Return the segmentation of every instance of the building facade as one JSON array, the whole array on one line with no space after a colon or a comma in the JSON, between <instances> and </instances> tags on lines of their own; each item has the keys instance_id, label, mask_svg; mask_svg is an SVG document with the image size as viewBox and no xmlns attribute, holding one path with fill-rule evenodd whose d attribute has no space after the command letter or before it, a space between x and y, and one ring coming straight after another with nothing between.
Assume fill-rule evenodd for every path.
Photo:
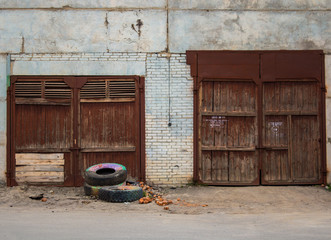
<instances>
[{"instance_id":1,"label":"building facade","mask_svg":"<svg viewBox=\"0 0 331 240\"><path fill-rule=\"evenodd\" d=\"M219 180L216 170L222 172L222 167L211 160L210 166L205 166L207 157L200 151L227 151L227 169L231 161L231 150L235 156L238 151L256 151L258 155L253 167L253 180L231 179L231 174L227 173L228 184L261 184L260 175L265 176L266 172L260 167L266 157L261 141L266 138L266 127L258 121L267 121L267 114L259 119L260 110L256 110L256 123L249 146L255 146L253 150L222 148L205 149L199 145L204 131L201 109L203 94L197 79L203 75L194 74L194 64L198 65L200 51L219 52L218 60L226 50L234 54L240 53L255 54L261 64L269 53L292 54L310 53L320 55L319 60L304 63L293 78L299 77L302 88L295 86L293 91L300 92L301 98L309 98L305 91L312 88L318 89L309 97L316 97L316 102L307 104L316 105L317 126L315 131L309 116L315 116L313 106L309 113L302 113L302 104L298 103L300 113L287 115L304 116L297 121L310 126L298 128L298 132L306 128L309 137L321 143L311 150L317 154L310 157L319 159L295 168L314 168L314 172L295 180L291 168L296 160L292 152L299 152L315 143L307 141L301 144L302 149L294 149L290 139L275 152L284 151L289 156L288 162L278 155L279 162L269 168L281 168L277 174L283 175L274 184L319 183L331 181L331 174L327 172L331 165L331 132L330 93L325 91L331 80L331 2L327 0L314 1L302 0L262 0L244 1L216 0L212 1L184 0L180 1L172 0L79 1L71 0L41 1L10 1L0 0L0 108L1 113L0 136L0 181L15 185L15 179L29 180L38 175L40 182L50 174L60 178L60 184L70 177L74 178L67 185L81 185L76 175L88 165L100 161L116 161L116 152L134 152L131 163L135 164L133 178L146 179L150 184L169 186L185 185L195 180L213 184L226 184L225 180ZM84 85L77 87L81 81L92 84L98 80L107 86L112 86L113 82L136 82L134 101L126 95L115 101L110 95L102 104L110 103L104 109L103 115L117 102L139 102L133 115L127 115L131 108L125 106L118 109L130 109L117 118L139 123L125 132L136 132L140 136L127 146L123 136L118 137L121 149L106 144L111 137L101 130L104 142L94 147L92 138L84 151L84 119L90 119L88 113L101 112L88 100L82 101ZM72 90L68 109L59 107L59 118L68 114L75 116L68 120L69 138L63 138L64 145L56 150L40 151L34 146L20 140L30 133L20 130L19 126L30 127L25 118L16 116L27 114L32 122L36 113L29 110L29 106L38 103L28 100L19 102L19 98L32 98L31 95L20 95L19 88L34 89L31 85L40 81L41 106L55 105L47 100L47 89L61 91L66 88L47 87L48 82L65 82ZM33 168L18 162L30 155L40 162L46 155L50 158L62 153L60 149L66 149L61 156L55 156L65 161L56 166L61 170L39 169L37 175L28 172ZM287 122L287 138L298 133L292 131L289 124L296 124L296 117L284 117L283 122ZM215 74L217 79L241 79L245 76ZM244 174L239 165L249 161L245 154L237 162L238 174ZM208 115L229 121L231 117L228 112L224 114L218 113ZM105 151L90 161L87 151L92 148L97 152ZM315 70L302 77L299 73L316 64ZM103 130L113 121L104 116ZM301 83L318 79L320 85L311 85ZM78 104L74 105L74 89L78 89ZM46 140L50 128L46 123L44 133ZM253 113L239 124L248 124ZM105 88L106 93L113 91L111 87ZM251 91L261 91L254 85ZM321 74L312 80L316 71ZM315 58L305 54L303 58ZM86 130L91 126L86 122ZM234 134L226 133L229 138ZM212 181L214 172L216 181ZM39 144L46 144L44 139ZM241 55L236 59L244 59ZM261 108L266 100L262 100ZM76 163L83 160L84 164Z\"/></svg>"}]
</instances>

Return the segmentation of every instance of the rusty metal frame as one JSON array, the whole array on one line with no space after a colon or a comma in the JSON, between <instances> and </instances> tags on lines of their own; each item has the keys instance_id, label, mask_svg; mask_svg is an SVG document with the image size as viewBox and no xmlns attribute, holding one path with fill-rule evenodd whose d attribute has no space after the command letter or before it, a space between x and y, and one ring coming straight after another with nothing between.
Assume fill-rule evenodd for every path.
<instances>
[{"instance_id":1,"label":"rusty metal frame","mask_svg":"<svg viewBox=\"0 0 331 240\"><path fill-rule=\"evenodd\" d=\"M326 116L325 91L326 93L325 84L325 58L322 50L289 50L249 51L232 51L226 50L222 51L200 50L191 50L186 52L187 60L187 64L190 65L191 75L193 78L194 83L193 92L194 96L193 101L193 164L193 180L199 183L203 183L199 178L198 174L199 156L198 136L199 128L199 108L198 104L200 100L199 97L199 90L202 79L199 75L199 53L254 53L259 55L259 73L257 98L258 98L257 120L258 130L258 145L256 150L259 154L258 165L259 163L259 179L250 184L237 184L233 183L211 184L214 185L255 185L262 184L262 159L263 155L262 142L263 119L260 117L263 116L263 111L262 107L263 103L262 99L263 89L263 82L261 71L261 55L267 53L315 53L321 55L321 103L319 109L321 136L321 179L314 183L297 182L289 183L280 183L278 184L268 183L268 185L296 185L326 184L326 176L327 172L326 167Z\"/></svg>"},{"instance_id":2,"label":"rusty metal frame","mask_svg":"<svg viewBox=\"0 0 331 240\"><path fill-rule=\"evenodd\" d=\"M47 75L40 76L28 75L13 75L11 78L11 84L7 91L7 155L6 159L7 165L6 169L7 186L14 186L18 185L15 179L15 165L16 167L15 153L15 83L18 79L25 81L31 81L31 79L37 80L60 79L65 81L72 89L71 111L73 115L72 138L72 146L70 149L72 152L71 163L65 161L65 174L67 168L70 168L70 164L72 164L73 175L69 179L65 179L63 185L53 184L48 186L81 186L83 182L83 178L79 175L79 167L78 163L79 153L78 141L79 135L78 127L79 123L79 119L78 115L79 111L79 97L78 90L90 79L96 80L99 79L126 79L130 78L136 80L136 91L137 95L136 106L139 116L139 123L137 124L139 135L137 137L138 145L137 154L138 162L136 170L140 181L145 181L145 174L145 112L144 77L129 75L131 76L113 76L115 75L107 76L65 76L59 75L55 76Z\"/></svg>"}]
</instances>

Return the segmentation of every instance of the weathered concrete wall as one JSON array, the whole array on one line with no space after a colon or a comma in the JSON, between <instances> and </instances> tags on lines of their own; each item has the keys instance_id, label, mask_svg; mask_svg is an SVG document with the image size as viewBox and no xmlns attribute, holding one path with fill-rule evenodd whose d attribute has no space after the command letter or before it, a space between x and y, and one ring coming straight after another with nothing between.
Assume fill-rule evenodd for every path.
<instances>
[{"instance_id":1,"label":"weathered concrete wall","mask_svg":"<svg viewBox=\"0 0 331 240\"><path fill-rule=\"evenodd\" d=\"M0 8L53 8L57 9L78 8L87 8L85 9L102 8L128 9L137 8L167 8L167 2L170 9L195 9L208 10L212 9L223 10L284 10L323 10L331 8L331 2L328 0L245 0L247 1L239 0L210 0L206 1L198 0L140 0L122 0L118 1L114 0L50 0L0 0Z\"/></svg>"},{"instance_id":2,"label":"weathered concrete wall","mask_svg":"<svg viewBox=\"0 0 331 240\"><path fill-rule=\"evenodd\" d=\"M120 9L143 8L165 8L167 0L119 0L121 1L115 0L83 0L85 1L79 0L9 0L11 1L5 0L0 0L0 8L65 8L63 9L70 8L113 8Z\"/></svg>"},{"instance_id":3,"label":"weathered concrete wall","mask_svg":"<svg viewBox=\"0 0 331 240\"><path fill-rule=\"evenodd\" d=\"M53 3L41 1L27 1L23 4L12 1L3 2L0 12L0 52L7 53L51 53L94 52L160 52L167 49L171 52L182 53L187 50L200 49L216 50L229 49L233 50L308 49L321 49L331 53L331 14L330 1L306 1L302 0L292 1L229 1L169 1L168 5L163 1L153 1L148 5L149 1L138 1L135 5L132 1L128 1L128 9L121 8L120 1L95 1L80 7L81 1L57 1ZM67 3L73 8L59 9L52 9ZM104 4L109 4L109 9ZM25 7L30 9L19 9Z\"/></svg>"},{"instance_id":4,"label":"weathered concrete wall","mask_svg":"<svg viewBox=\"0 0 331 240\"><path fill-rule=\"evenodd\" d=\"M0 185L4 183L5 182L6 162L6 115L7 117L6 110L6 92L7 86L6 88L7 76L7 55L0 54L0 59Z\"/></svg>"},{"instance_id":5,"label":"weathered concrete wall","mask_svg":"<svg viewBox=\"0 0 331 240\"><path fill-rule=\"evenodd\" d=\"M82 54L17 54L11 56L11 74L16 75L145 75L145 64L146 54L142 53L84 53Z\"/></svg>"},{"instance_id":6,"label":"weathered concrete wall","mask_svg":"<svg viewBox=\"0 0 331 240\"><path fill-rule=\"evenodd\" d=\"M331 9L331 2L328 0L265 0L249 0L245 1L241 0L214 0L210 1L192 0L169 0L169 8L186 9L214 10L263 10L267 11L270 10L274 10L278 11L280 10L284 11L295 10L322 10Z\"/></svg>"},{"instance_id":7,"label":"weathered concrete wall","mask_svg":"<svg viewBox=\"0 0 331 240\"><path fill-rule=\"evenodd\" d=\"M9 53L18 53L22 52L29 53L97 52L117 52L121 51L142 52L156 52L163 51L166 47L166 12L161 10L139 11L128 11L124 12L114 11L110 12L104 11L69 11L19 10L12 11L0 11L0 22L2 26L0 28L0 52Z\"/></svg>"},{"instance_id":8,"label":"weathered concrete wall","mask_svg":"<svg viewBox=\"0 0 331 240\"><path fill-rule=\"evenodd\" d=\"M172 11L169 15L169 43L171 52L183 52L187 50L258 50L267 50L290 49L294 50L311 49L323 49L326 51L331 51L331 12L259 12L253 11L243 12L233 11L229 12L219 11L206 12L208 11Z\"/></svg>"}]
</instances>

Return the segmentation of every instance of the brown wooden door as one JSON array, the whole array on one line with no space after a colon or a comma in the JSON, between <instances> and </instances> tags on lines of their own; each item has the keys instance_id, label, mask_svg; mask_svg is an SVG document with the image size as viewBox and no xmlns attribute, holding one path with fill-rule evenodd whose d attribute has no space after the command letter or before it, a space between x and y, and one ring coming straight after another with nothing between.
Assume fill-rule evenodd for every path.
<instances>
[{"instance_id":1,"label":"brown wooden door","mask_svg":"<svg viewBox=\"0 0 331 240\"><path fill-rule=\"evenodd\" d=\"M199 160L198 167L198 175L200 181L207 184L238 185L244 184L251 185L258 184L259 178L259 153L256 149L258 145L258 86L259 80L258 76L259 60L258 54L245 54L239 53L235 54L225 53L222 59L215 54L200 53L199 57L199 64L198 68L199 76L199 102L198 125L198 155Z\"/></svg>"},{"instance_id":2,"label":"brown wooden door","mask_svg":"<svg viewBox=\"0 0 331 240\"><path fill-rule=\"evenodd\" d=\"M323 54L319 51L296 51L244 52L210 51L189 51L188 56L188 62L191 66L191 73L195 80L195 144L195 179L202 183L214 185L256 185L260 184L271 185L307 184L315 184L322 183L325 175L325 143L324 103Z\"/></svg>"},{"instance_id":3,"label":"brown wooden door","mask_svg":"<svg viewBox=\"0 0 331 240\"><path fill-rule=\"evenodd\" d=\"M263 96L263 139L262 184L285 184L308 183L313 184L320 183L323 175L322 152L322 106L323 98L322 87L323 89L321 58L321 54L301 53L267 53L263 54L261 59L262 63Z\"/></svg>"},{"instance_id":4,"label":"brown wooden door","mask_svg":"<svg viewBox=\"0 0 331 240\"><path fill-rule=\"evenodd\" d=\"M256 151L257 137L257 85L252 81L223 81L219 78L212 81L203 81L201 88L201 115L200 113L201 158L199 175L201 180L205 183L245 183L250 184L255 182L258 176L258 156Z\"/></svg>"},{"instance_id":5,"label":"brown wooden door","mask_svg":"<svg viewBox=\"0 0 331 240\"><path fill-rule=\"evenodd\" d=\"M80 124L79 141L80 154L79 169L83 170L92 165L104 162L114 162L122 164L127 168L129 177L133 178L137 181L140 177L140 148L140 124L139 91L139 78L101 78L103 79L90 78L80 90Z\"/></svg>"},{"instance_id":6,"label":"brown wooden door","mask_svg":"<svg viewBox=\"0 0 331 240\"><path fill-rule=\"evenodd\" d=\"M83 171L88 167L94 164L106 162L115 162L125 165L128 170L129 177L136 180L144 178L143 123L144 119L143 108L143 78L136 77L24 77L12 77L10 113L9 123L10 129L10 158L8 164L8 179L9 185L26 182L33 184L51 184L71 186L80 186L83 182Z\"/></svg>"},{"instance_id":7,"label":"brown wooden door","mask_svg":"<svg viewBox=\"0 0 331 240\"><path fill-rule=\"evenodd\" d=\"M12 77L10 109L9 125L9 152L10 160L7 167L9 175L7 181L9 185L15 185L18 183L41 184L72 185L74 181L72 171L72 158L71 149L73 124L72 119L72 89L65 83L63 78L59 77L43 79L36 77Z\"/></svg>"}]
</instances>

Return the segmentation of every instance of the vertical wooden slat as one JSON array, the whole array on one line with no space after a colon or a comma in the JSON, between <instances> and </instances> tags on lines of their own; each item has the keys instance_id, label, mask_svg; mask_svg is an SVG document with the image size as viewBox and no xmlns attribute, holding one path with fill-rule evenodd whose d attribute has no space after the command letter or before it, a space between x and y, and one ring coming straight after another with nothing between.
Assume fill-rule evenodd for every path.
<instances>
[{"instance_id":1,"label":"vertical wooden slat","mask_svg":"<svg viewBox=\"0 0 331 240\"><path fill-rule=\"evenodd\" d=\"M202 87L202 100L201 111L204 112L209 112L213 111L213 82L203 82Z\"/></svg>"},{"instance_id":2,"label":"vertical wooden slat","mask_svg":"<svg viewBox=\"0 0 331 240\"><path fill-rule=\"evenodd\" d=\"M317 122L317 117L313 116L296 116L292 118L292 142L295 143L292 147L292 161L293 175L294 181L316 181L320 179L320 159L319 130L319 126ZM306 137L309 136L309 138Z\"/></svg>"},{"instance_id":3,"label":"vertical wooden slat","mask_svg":"<svg viewBox=\"0 0 331 240\"><path fill-rule=\"evenodd\" d=\"M212 177L213 182L228 182L229 179L228 178L229 171L228 166L228 152L226 151L213 151L213 175L213 179Z\"/></svg>"},{"instance_id":4,"label":"vertical wooden slat","mask_svg":"<svg viewBox=\"0 0 331 240\"><path fill-rule=\"evenodd\" d=\"M203 180L206 181L211 181L212 179L212 152L210 151L203 151L202 156L203 167L202 172Z\"/></svg>"}]
</instances>

